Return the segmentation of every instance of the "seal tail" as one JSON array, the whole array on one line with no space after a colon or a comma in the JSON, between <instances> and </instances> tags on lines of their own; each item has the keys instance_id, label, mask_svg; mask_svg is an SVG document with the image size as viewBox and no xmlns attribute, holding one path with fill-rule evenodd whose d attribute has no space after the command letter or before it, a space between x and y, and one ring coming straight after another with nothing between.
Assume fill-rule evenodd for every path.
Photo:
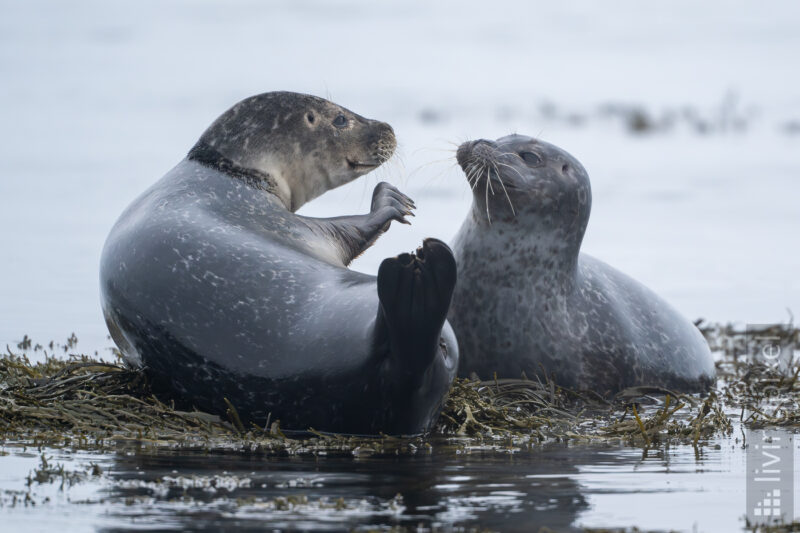
<instances>
[{"instance_id":1,"label":"seal tail","mask_svg":"<svg viewBox=\"0 0 800 533\"><path fill-rule=\"evenodd\" d=\"M443 242L429 237L416 252L385 259L379 268L377 284L381 315L389 343L392 374L413 387L418 387L425 378L425 373L440 352L440 339L453 294L457 277L456 261L450 248Z\"/></svg>"}]
</instances>

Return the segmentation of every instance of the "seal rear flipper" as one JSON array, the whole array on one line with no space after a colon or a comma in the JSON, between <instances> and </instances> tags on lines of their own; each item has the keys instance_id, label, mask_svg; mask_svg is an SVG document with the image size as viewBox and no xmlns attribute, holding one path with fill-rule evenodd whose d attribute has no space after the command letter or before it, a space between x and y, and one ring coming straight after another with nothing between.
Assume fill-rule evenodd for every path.
<instances>
[{"instance_id":1,"label":"seal rear flipper","mask_svg":"<svg viewBox=\"0 0 800 533\"><path fill-rule=\"evenodd\" d=\"M457 277L456 263L452 251L440 240L429 238L413 253L385 259L379 269L377 286L380 303L378 319L387 334L390 351L389 357L393 375L400 381L405 381L404 387L418 388L424 379L424 375L439 352L441 332L449 309Z\"/></svg>"}]
</instances>

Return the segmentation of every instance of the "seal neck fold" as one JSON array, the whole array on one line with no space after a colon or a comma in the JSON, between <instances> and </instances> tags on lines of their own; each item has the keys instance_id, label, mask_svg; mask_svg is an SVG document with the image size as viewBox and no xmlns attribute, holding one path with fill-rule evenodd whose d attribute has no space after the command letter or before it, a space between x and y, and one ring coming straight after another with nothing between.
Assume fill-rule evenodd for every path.
<instances>
[{"instance_id":1,"label":"seal neck fold","mask_svg":"<svg viewBox=\"0 0 800 533\"><path fill-rule=\"evenodd\" d=\"M190 151L187 155L187 159L195 161L203 165L214 169L240 181L251 187L267 192L274 193L277 191L277 184L273 178L268 174L255 169L242 166L221 154L220 152L203 141L199 141Z\"/></svg>"}]
</instances>

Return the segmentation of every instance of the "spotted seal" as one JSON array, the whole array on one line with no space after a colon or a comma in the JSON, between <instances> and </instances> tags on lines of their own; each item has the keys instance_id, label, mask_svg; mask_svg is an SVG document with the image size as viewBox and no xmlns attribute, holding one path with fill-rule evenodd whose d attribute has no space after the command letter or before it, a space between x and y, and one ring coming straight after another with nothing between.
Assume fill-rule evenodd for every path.
<instances>
[{"instance_id":1,"label":"spotted seal","mask_svg":"<svg viewBox=\"0 0 800 533\"><path fill-rule=\"evenodd\" d=\"M634 385L651 385L686 391L703 390L713 381L714 366L707 343L696 327L649 289L601 261L579 251L590 215L591 193L588 174L578 160L556 146L526 136L512 135L492 141L483 139L464 143L457 149L457 160L474 190L472 207L453 244L460 275L449 316L460 345L459 375L475 373L482 378L552 375L560 385L591 390L606 395Z\"/></svg>"},{"instance_id":2,"label":"spotted seal","mask_svg":"<svg viewBox=\"0 0 800 533\"><path fill-rule=\"evenodd\" d=\"M369 214L321 219L294 214L302 204L381 165L394 151L396 141L390 125L365 118L322 98L276 91L244 99L219 117L203 134L185 158L127 208L112 229L103 250L100 273L103 310L110 333L127 361L145 369L155 391L185 408L193 407L225 415L230 402L245 424L280 420L282 429L317 430L354 434L419 434L433 425L457 367L457 345L446 317L456 278L455 259L446 244L430 238L415 252L383 260L377 278L345 267L395 221L404 222L415 206L409 198L385 182L376 186Z\"/></svg>"}]
</instances>

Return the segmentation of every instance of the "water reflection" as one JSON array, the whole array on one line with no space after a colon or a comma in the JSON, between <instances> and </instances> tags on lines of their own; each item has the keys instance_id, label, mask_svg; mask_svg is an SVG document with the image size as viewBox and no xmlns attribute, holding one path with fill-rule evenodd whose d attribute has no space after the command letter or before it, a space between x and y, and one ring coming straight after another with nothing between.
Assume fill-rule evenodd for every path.
<instances>
[{"instance_id":1,"label":"water reflection","mask_svg":"<svg viewBox=\"0 0 800 533\"><path fill-rule=\"evenodd\" d=\"M107 490L109 501L136 503L130 508L116 508L111 512L123 522L134 520L138 529L144 522L195 529L213 529L235 523L237 530L246 531L271 527L354 528L362 526L418 525L444 527L477 523L504 531L528 531L545 525L560 531L568 530L580 511L588 505L573 477L578 473L577 464L595 458L609 459L597 450L576 453L574 449L553 447L544 451L514 455L502 455L492 452L460 456L437 454L423 456L319 459L313 458L268 459L253 456L153 455L120 455L115 461L112 485ZM129 525L118 525L104 531L127 531Z\"/></svg>"},{"instance_id":2,"label":"water reflection","mask_svg":"<svg viewBox=\"0 0 800 533\"><path fill-rule=\"evenodd\" d=\"M33 526L48 530L57 527L64 533L89 530L112 532L140 530L211 530L261 531L265 528L315 530L387 529L392 526L422 527L446 531L478 526L498 531L538 531L542 525L556 531L580 531L582 527L639 527L643 529L671 530L734 531L741 528L745 507L744 451L735 438L723 438L701 447L699 456L691 446L677 446L648 452L614 445L552 445L513 452L470 449L465 453L454 453L452 448L436 442L432 453L378 457L267 457L251 454L190 452L146 449L130 445L108 454L45 449L51 469L59 462L75 483L60 490L61 475L40 483L36 480L40 451L6 446L7 456L0 457L0 502L9 531ZM27 491L35 504L25 503ZM29 472L35 481L28 486Z\"/></svg>"}]
</instances>

